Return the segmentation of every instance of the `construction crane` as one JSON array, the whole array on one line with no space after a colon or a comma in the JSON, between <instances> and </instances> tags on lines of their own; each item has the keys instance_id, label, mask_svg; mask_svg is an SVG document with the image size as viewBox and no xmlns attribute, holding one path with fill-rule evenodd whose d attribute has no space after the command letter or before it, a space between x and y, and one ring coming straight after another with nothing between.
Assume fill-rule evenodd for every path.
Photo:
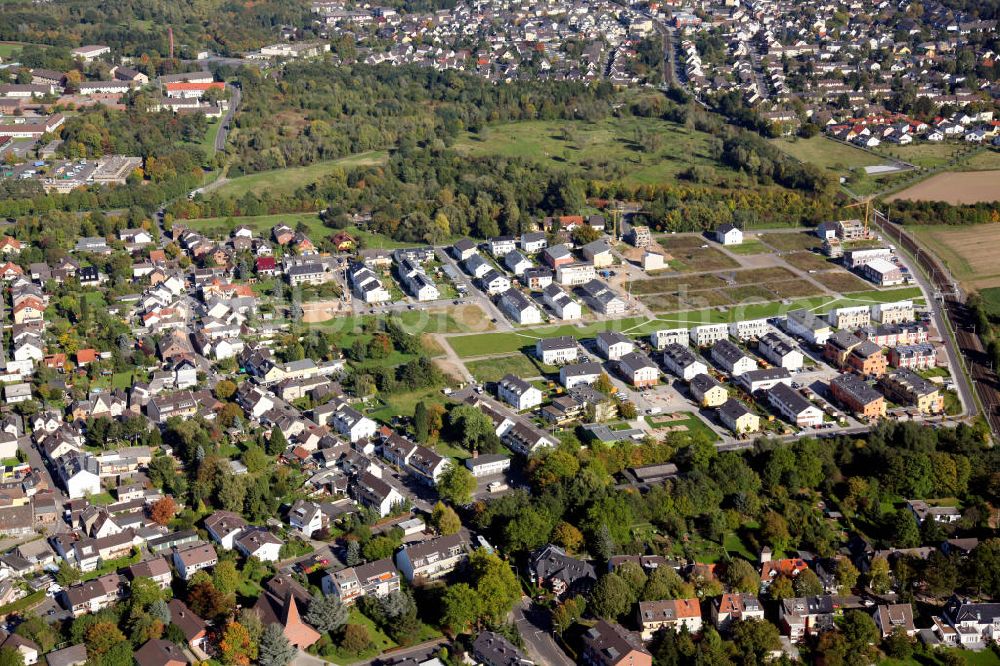
<instances>
[{"instance_id":1,"label":"construction crane","mask_svg":"<svg viewBox=\"0 0 1000 666\"><path fill-rule=\"evenodd\" d=\"M872 209L871 203L874 198L874 194L860 199L855 203L845 206L845 208L852 208L864 206L864 216L863 220L865 237L868 237L870 220Z\"/></svg>"}]
</instances>

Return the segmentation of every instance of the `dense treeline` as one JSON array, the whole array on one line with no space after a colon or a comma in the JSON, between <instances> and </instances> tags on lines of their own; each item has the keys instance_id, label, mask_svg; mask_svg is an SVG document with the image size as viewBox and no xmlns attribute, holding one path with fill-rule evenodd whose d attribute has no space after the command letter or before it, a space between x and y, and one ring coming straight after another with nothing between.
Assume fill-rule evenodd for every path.
<instances>
[{"instance_id":1,"label":"dense treeline","mask_svg":"<svg viewBox=\"0 0 1000 666\"><path fill-rule=\"evenodd\" d=\"M906 225L917 225L938 224L957 225L978 224L1000 222L1000 212L996 209L997 202L955 205L938 201L920 201L896 200L891 203L891 215L894 222Z\"/></svg>"},{"instance_id":2,"label":"dense treeline","mask_svg":"<svg viewBox=\"0 0 1000 666\"><path fill-rule=\"evenodd\" d=\"M99 106L69 117L60 131L64 141L59 151L67 158L94 158L111 154L144 157L142 172L135 173L124 186L95 186L77 189L68 194L46 194L38 183L31 181L0 180L0 216L13 217L42 214L53 211L94 211L137 207L150 213L166 201L180 196L201 184L205 159L204 151L194 143L206 132L205 117L199 114L148 113L132 107L122 111Z\"/></svg>"},{"instance_id":3,"label":"dense treeline","mask_svg":"<svg viewBox=\"0 0 1000 666\"><path fill-rule=\"evenodd\" d=\"M709 442L690 436L666 440L676 451L671 455L660 444L605 446L595 443L583 450L573 440L530 461L534 493L517 493L474 507L473 523L513 551L525 552L559 537L556 527L564 522L577 527L583 535L578 547L601 559L620 552L694 555L695 543L704 540L721 544L726 531L739 530L753 549L768 545L777 552L805 549L830 557L844 544L842 535L825 516L818 499L839 508L854 531L867 537L875 547L903 547L939 543L955 528L989 535L990 504L1000 498L994 479L1000 471L1000 452L988 447L988 432L983 426L936 429L913 423L884 422L861 440L846 436L824 441L804 438L790 445L761 440L750 453L718 453ZM668 456L684 471L678 479L643 494L616 489L610 476L625 466L661 461ZM924 499L956 496L965 506L962 522L950 527L930 521L922 535L907 509L894 507L885 500ZM659 532L652 541L630 527L650 522Z\"/></svg>"},{"instance_id":4,"label":"dense treeline","mask_svg":"<svg viewBox=\"0 0 1000 666\"><path fill-rule=\"evenodd\" d=\"M335 68L319 60L288 64L282 74L264 77L254 67L240 70L240 79L245 91L243 107L236 121L240 130L235 139L236 160L230 173L235 175L306 164L376 149L386 149L408 141L416 144L453 140L461 131L474 131L488 123L513 120L600 119L610 112L613 91L608 84L592 86L571 82L521 82L498 86L477 77L454 71L437 71L430 68L356 65Z\"/></svg>"},{"instance_id":5,"label":"dense treeline","mask_svg":"<svg viewBox=\"0 0 1000 666\"><path fill-rule=\"evenodd\" d=\"M256 48L275 40L275 31L283 25L309 26L311 22L308 3L301 0L267 0L251 3L230 2L226 0L185 0L178 2L159 0L113 0L98 3L82 0L43 3L17 0L0 5L0 40L23 41L65 47L74 47L86 44L105 44L123 54L152 57L165 56L169 53L167 26L174 28L175 52L209 49L225 54Z\"/></svg>"}]
</instances>

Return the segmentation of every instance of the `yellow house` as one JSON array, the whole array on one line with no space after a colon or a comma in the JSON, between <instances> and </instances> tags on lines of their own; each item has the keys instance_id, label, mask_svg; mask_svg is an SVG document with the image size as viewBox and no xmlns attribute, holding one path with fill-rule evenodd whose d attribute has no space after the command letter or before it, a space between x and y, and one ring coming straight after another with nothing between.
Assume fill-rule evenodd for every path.
<instances>
[{"instance_id":1,"label":"yellow house","mask_svg":"<svg viewBox=\"0 0 1000 666\"><path fill-rule=\"evenodd\" d=\"M44 316L45 306L41 301L33 297L29 297L18 303L13 309L14 323L19 324L34 321L41 321Z\"/></svg>"},{"instance_id":2,"label":"yellow house","mask_svg":"<svg viewBox=\"0 0 1000 666\"><path fill-rule=\"evenodd\" d=\"M741 402L731 398L719 407L719 412L720 420L731 430L737 435L741 435L758 432L760 429L760 417L751 411Z\"/></svg>"},{"instance_id":3,"label":"yellow house","mask_svg":"<svg viewBox=\"0 0 1000 666\"><path fill-rule=\"evenodd\" d=\"M693 397L702 407L718 407L727 401L728 397L728 391L717 381L709 375L705 374L699 374L692 378L690 385L690 389Z\"/></svg>"}]
</instances>

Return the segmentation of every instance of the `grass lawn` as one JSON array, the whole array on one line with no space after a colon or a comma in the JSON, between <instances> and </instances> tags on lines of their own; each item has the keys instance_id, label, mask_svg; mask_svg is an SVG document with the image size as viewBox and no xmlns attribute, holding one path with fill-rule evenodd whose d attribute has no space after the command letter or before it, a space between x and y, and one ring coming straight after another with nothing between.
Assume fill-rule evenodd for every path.
<instances>
[{"instance_id":1,"label":"grass lawn","mask_svg":"<svg viewBox=\"0 0 1000 666\"><path fill-rule=\"evenodd\" d=\"M952 654L961 658L969 666L1000 666L1000 659L995 652L989 649L978 651L965 650L952 648L937 648L932 652L936 655ZM936 659L915 655L908 659L882 659L877 662L879 666L929 666L943 662Z\"/></svg>"},{"instance_id":2,"label":"grass lawn","mask_svg":"<svg viewBox=\"0 0 1000 666\"><path fill-rule=\"evenodd\" d=\"M7 58L11 58L14 54L19 53L24 45L19 43L4 42L0 44L0 57Z\"/></svg>"},{"instance_id":3,"label":"grass lawn","mask_svg":"<svg viewBox=\"0 0 1000 666\"><path fill-rule=\"evenodd\" d=\"M687 413L687 418L677 419L668 419L670 414L661 415L645 416L645 419L650 426L654 428L664 428L665 433L669 427L684 426L687 432L694 434L699 433L707 437L709 441L714 441L718 440L718 435L696 414L692 412L677 412L678 415Z\"/></svg>"},{"instance_id":4,"label":"grass lawn","mask_svg":"<svg viewBox=\"0 0 1000 666\"><path fill-rule=\"evenodd\" d=\"M205 153L208 157L212 157L215 153L215 142L220 130L222 123L218 120L210 121L205 135L200 145L204 149Z\"/></svg>"},{"instance_id":5,"label":"grass lawn","mask_svg":"<svg viewBox=\"0 0 1000 666\"><path fill-rule=\"evenodd\" d=\"M130 388L134 382L134 376L133 372L118 372L113 375L111 384L113 388L119 388L124 390Z\"/></svg>"},{"instance_id":6,"label":"grass lawn","mask_svg":"<svg viewBox=\"0 0 1000 666\"><path fill-rule=\"evenodd\" d=\"M756 239L750 239L740 244L727 247L728 250L733 253L739 255L746 255L763 254L771 252L771 249L765 245L760 241Z\"/></svg>"},{"instance_id":7,"label":"grass lawn","mask_svg":"<svg viewBox=\"0 0 1000 666\"><path fill-rule=\"evenodd\" d=\"M379 397L385 404L367 415L377 421L389 422L393 416L412 417L418 402L425 401L429 403L445 403L445 397L441 392L441 388L430 388L413 391L388 394L380 393Z\"/></svg>"},{"instance_id":8,"label":"grass lawn","mask_svg":"<svg viewBox=\"0 0 1000 666\"><path fill-rule=\"evenodd\" d=\"M495 328L489 317L477 304L466 304L459 306L451 306L443 308L409 310L398 313L396 316L406 331L412 334L423 333L464 333L489 331Z\"/></svg>"},{"instance_id":9,"label":"grass lawn","mask_svg":"<svg viewBox=\"0 0 1000 666\"><path fill-rule=\"evenodd\" d=\"M740 535L735 532L728 532L724 539L723 546L728 553L739 556L753 563L759 556L751 552L749 546Z\"/></svg>"},{"instance_id":10,"label":"grass lawn","mask_svg":"<svg viewBox=\"0 0 1000 666\"><path fill-rule=\"evenodd\" d=\"M116 501L109 492L103 492L98 494L89 496L89 500L91 504L99 506L106 506L114 503Z\"/></svg>"},{"instance_id":11,"label":"grass lawn","mask_svg":"<svg viewBox=\"0 0 1000 666\"><path fill-rule=\"evenodd\" d=\"M370 151L335 160L322 161L303 167L294 167L262 172L233 178L212 193L224 197L240 198L248 192L259 193L266 190L277 194L293 192L298 189L319 181L337 170L381 164L386 161L387 155L386 151Z\"/></svg>"},{"instance_id":12,"label":"grass lawn","mask_svg":"<svg viewBox=\"0 0 1000 666\"><path fill-rule=\"evenodd\" d=\"M495 357L466 363L466 367L473 376L481 382L497 381L509 373L522 378L538 377L541 373L538 367L531 358L523 354L514 354L512 355Z\"/></svg>"},{"instance_id":13,"label":"grass lawn","mask_svg":"<svg viewBox=\"0 0 1000 666\"><path fill-rule=\"evenodd\" d=\"M467 133L460 138L455 147L458 151L471 156L498 155L531 159L552 167L596 175L600 172L618 170L622 173L625 181L631 184L653 184L671 180L688 167L698 165L724 170L708 153L708 142L710 135L661 119L625 116L593 122L579 121L529 121L491 125L479 133ZM636 141L638 132L656 135L659 146L640 146Z\"/></svg>"},{"instance_id":14,"label":"grass lawn","mask_svg":"<svg viewBox=\"0 0 1000 666\"><path fill-rule=\"evenodd\" d=\"M349 664L361 660L368 659L389 649L397 647L396 643L376 627L373 621L361 613L356 607L352 607L349 614L348 623L360 625L366 628L371 642L368 649L360 653L350 653L342 651L339 647L335 647L328 656L329 661L339 664Z\"/></svg>"},{"instance_id":15,"label":"grass lawn","mask_svg":"<svg viewBox=\"0 0 1000 666\"><path fill-rule=\"evenodd\" d=\"M959 159L965 154L971 152L968 145L943 142L939 143L923 141L918 141L906 146L902 146L890 144L884 144L878 147L878 152L924 168L936 168L945 165L955 159Z\"/></svg>"},{"instance_id":16,"label":"grass lawn","mask_svg":"<svg viewBox=\"0 0 1000 666\"><path fill-rule=\"evenodd\" d=\"M432 447L439 455L461 460L471 457L471 453L465 449L454 445L448 442L440 441Z\"/></svg>"}]
</instances>

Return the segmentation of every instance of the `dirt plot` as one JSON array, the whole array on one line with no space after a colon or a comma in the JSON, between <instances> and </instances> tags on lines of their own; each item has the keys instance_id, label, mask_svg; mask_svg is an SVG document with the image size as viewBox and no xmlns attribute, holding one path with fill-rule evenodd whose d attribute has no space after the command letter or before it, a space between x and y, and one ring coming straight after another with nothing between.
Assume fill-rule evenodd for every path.
<instances>
[{"instance_id":1,"label":"dirt plot","mask_svg":"<svg viewBox=\"0 0 1000 666\"><path fill-rule=\"evenodd\" d=\"M324 322L329 320L340 314L351 312L350 306L339 300L302 302L302 319L304 323L315 323Z\"/></svg>"},{"instance_id":2,"label":"dirt plot","mask_svg":"<svg viewBox=\"0 0 1000 666\"><path fill-rule=\"evenodd\" d=\"M772 247L776 250L785 252L807 250L817 247L821 244L818 238L810 232L802 232L798 233L768 233L759 235L759 239Z\"/></svg>"},{"instance_id":3,"label":"dirt plot","mask_svg":"<svg viewBox=\"0 0 1000 666\"><path fill-rule=\"evenodd\" d=\"M684 289L689 290L712 289L724 286L725 282L716 276L712 275L696 275L688 277L667 277L635 281L632 285L632 293L637 294L672 293Z\"/></svg>"},{"instance_id":4,"label":"dirt plot","mask_svg":"<svg viewBox=\"0 0 1000 666\"><path fill-rule=\"evenodd\" d=\"M886 198L887 202L898 200L923 201L938 201L954 204L972 204L982 202L991 202L1000 200L1000 169L989 171L957 172L946 172L937 174L900 192Z\"/></svg>"},{"instance_id":5,"label":"dirt plot","mask_svg":"<svg viewBox=\"0 0 1000 666\"><path fill-rule=\"evenodd\" d=\"M792 279L779 282L770 282L763 285L774 292L779 298L796 298L814 295L823 293L821 289L809 281L802 279Z\"/></svg>"},{"instance_id":6,"label":"dirt plot","mask_svg":"<svg viewBox=\"0 0 1000 666\"><path fill-rule=\"evenodd\" d=\"M723 290L723 293L734 302L738 303L756 301L762 301L767 302L773 300L774 294L766 288L760 285L744 285L739 287L735 287Z\"/></svg>"},{"instance_id":7,"label":"dirt plot","mask_svg":"<svg viewBox=\"0 0 1000 666\"><path fill-rule=\"evenodd\" d=\"M816 273L811 277L832 291L840 293L848 293L872 288L871 284L846 271L839 270Z\"/></svg>"},{"instance_id":8,"label":"dirt plot","mask_svg":"<svg viewBox=\"0 0 1000 666\"><path fill-rule=\"evenodd\" d=\"M986 224L982 225L954 226L947 225L931 226L914 226L906 229L931 249L947 266L954 276L958 280L968 289L995 287L1000 286L1000 262L997 257L1000 246L1000 224Z\"/></svg>"},{"instance_id":9,"label":"dirt plot","mask_svg":"<svg viewBox=\"0 0 1000 666\"><path fill-rule=\"evenodd\" d=\"M722 270L739 267L738 263L717 249L710 246L707 239L696 236L662 236L657 239L661 245L673 258L670 262L670 266L679 272L693 272Z\"/></svg>"},{"instance_id":10,"label":"dirt plot","mask_svg":"<svg viewBox=\"0 0 1000 666\"><path fill-rule=\"evenodd\" d=\"M796 278L796 275L787 269L782 267L770 267L766 268L753 269L736 272L734 276L734 280L737 285L746 285L759 284L783 280L792 280Z\"/></svg>"},{"instance_id":11,"label":"dirt plot","mask_svg":"<svg viewBox=\"0 0 1000 666\"><path fill-rule=\"evenodd\" d=\"M794 252L784 256L785 261L791 265L801 270L825 270L830 268L834 265L823 257L812 252Z\"/></svg>"}]
</instances>

